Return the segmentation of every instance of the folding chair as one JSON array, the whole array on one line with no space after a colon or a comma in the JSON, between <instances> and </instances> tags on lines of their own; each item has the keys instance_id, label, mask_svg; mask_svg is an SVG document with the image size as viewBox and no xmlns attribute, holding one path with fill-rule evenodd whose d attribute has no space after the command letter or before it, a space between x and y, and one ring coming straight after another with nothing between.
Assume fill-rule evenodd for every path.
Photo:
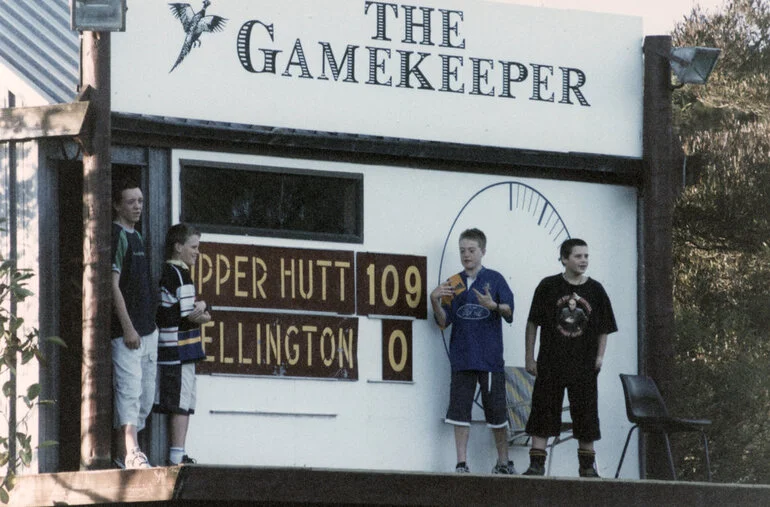
<instances>
[{"instance_id":1,"label":"folding chair","mask_svg":"<svg viewBox=\"0 0 770 507\"><path fill-rule=\"evenodd\" d=\"M704 430L706 426L711 425L711 420L697 419L686 419L671 416L659 391L653 379L647 376L637 375L620 374L625 398L626 409L628 420L634 424L629 431L621 456L615 476L618 478L632 433L637 427L641 432L659 434L664 436L669 464L673 479L677 480L671 449L669 434L681 432L700 432L703 440L707 471L708 482L712 479L707 437Z\"/></svg>"},{"instance_id":2,"label":"folding chair","mask_svg":"<svg viewBox=\"0 0 770 507\"><path fill-rule=\"evenodd\" d=\"M524 367L505 367L506 385L506 393L509 423L509 445L528 445L529 438L525 430L531 409L531 400L535 377L529 374ZM552 440L547 446L549 450L546 475L550 475L552 451L555 446L574 438L572 434L572 421L563 421L561 428L561 433ZM568 411L569 407L565 406L562 411Z\"/></svg>"}]
</instances>

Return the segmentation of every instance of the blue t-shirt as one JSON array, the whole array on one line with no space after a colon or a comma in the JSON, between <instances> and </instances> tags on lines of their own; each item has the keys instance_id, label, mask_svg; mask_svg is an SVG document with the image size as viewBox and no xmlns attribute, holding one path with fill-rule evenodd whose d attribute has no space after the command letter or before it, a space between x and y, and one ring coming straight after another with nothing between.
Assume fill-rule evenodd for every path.
<instances>
[{"instance_id":1,"label":"blue t-shirt","mask_svg":"<svg viewBox=\"0 0 770 507\"><path fill-rule=\"evenodd\" d=\"M483 294L488 290L495 302L508 305L511 309L511 317L505 320L509 323L513 321L514 296L504 277L498 272L482 267L472 284L468 287L468 278L464 272L459 273L467 289L454 296L450 304L443 306L447 316L447 326L452 325L450 344L450 362L453 371L473 370L495 372L504 371L501 313L495 311L491 311L480 305L473 288Z\"/></svg>"}]
</instances>

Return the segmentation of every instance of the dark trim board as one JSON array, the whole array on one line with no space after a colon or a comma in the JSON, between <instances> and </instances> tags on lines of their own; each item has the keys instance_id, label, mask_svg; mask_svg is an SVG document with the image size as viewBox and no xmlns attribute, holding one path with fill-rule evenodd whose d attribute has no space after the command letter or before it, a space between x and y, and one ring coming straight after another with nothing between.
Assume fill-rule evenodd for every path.
<instances>
[{"instance_id":1,"label":"dark trim board","mask_svg":"<svg viewBox=\"0 0 770 507\"><path fill-rule=\"evenodd\" d=\"M122 113L112 113L113 140L114 144L135 145L152 147L244 153L369 163L469 172L511 174L541 178L579 180L637 186L641 183L642 160L637 158L578 153L549 152L394 138L271 127Z\"/></svg>"}]
</instances>

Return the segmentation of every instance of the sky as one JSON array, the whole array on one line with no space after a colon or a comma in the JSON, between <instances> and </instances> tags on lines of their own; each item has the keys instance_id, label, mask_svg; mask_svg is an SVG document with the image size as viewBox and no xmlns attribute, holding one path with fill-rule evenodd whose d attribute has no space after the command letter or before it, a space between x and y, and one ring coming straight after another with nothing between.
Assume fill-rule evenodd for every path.
<instances>
[{"instance_id":1,"label":"sky","mask_svg":"<svg viewBox=\"0 0 770 507\"><path fill-rule=\"evenodd\" d=\"M645 35L668 35L672 30L675 23L682 20L691 10L697 4L707 11L713 11L723 4L725 0L587 0L505 0L511 3L565 9L583 10L640 16L643 18L643 30Z\"/></svg>"}]
</instances>

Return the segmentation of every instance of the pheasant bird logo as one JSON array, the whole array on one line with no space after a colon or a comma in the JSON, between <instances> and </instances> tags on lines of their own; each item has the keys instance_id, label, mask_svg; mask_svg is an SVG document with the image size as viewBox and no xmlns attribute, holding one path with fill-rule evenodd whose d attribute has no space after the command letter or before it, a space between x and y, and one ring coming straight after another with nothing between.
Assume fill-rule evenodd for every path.
<instances>
[{"instance_id":1,"label":"pheasant bird logo","mask_svg":"<svg viewBox=\"0 0 770 507\"><path fill-rule=\"evenodd\" d=\"M184 42L178 58L169 72L170 73L180 64L193 48L201 45L200 37L205 32L215 32L223 30L227 20L221 16L213 15L206 15L206 9L211 4L210 0L203 0L203 6L201 10L196 13L190 5L186 3L173 3L169 4L173 16L179 19L186 34Z\"/></svg>"}]
</instances>

